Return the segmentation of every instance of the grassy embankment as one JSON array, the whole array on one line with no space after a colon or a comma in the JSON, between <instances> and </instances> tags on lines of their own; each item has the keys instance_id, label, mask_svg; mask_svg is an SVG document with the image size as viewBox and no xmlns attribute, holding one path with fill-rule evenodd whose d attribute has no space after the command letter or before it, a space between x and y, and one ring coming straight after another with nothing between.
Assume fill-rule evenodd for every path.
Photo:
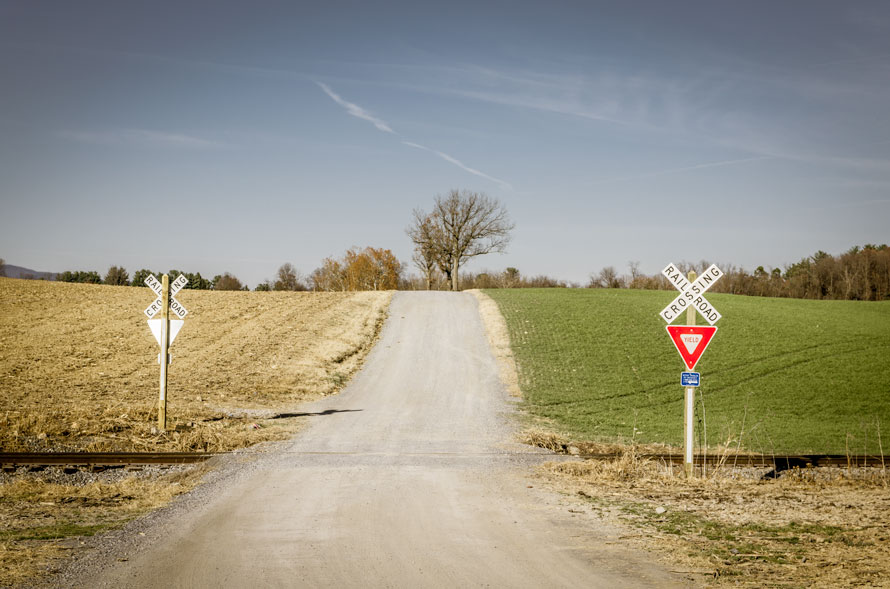
<instances>
[{"instance_id":1,"label":"grassy embankment","mask_svg":"<svg viewBox=\"0 0 890 589\"><path fill-rule=\"evenodd\" d=\"M890 302L815 301L708 294L708 298L722 314L717 334L695 369L703 374L696 405L698 443L769 453L880 453L883 445L889 446L890 422ZM673 298L673 293L624 290L528 290L486 290L498 304L507 323L528 411L533 420L574 439L682 445L683 393L678 381L684 366L657 313ZM676 323L685 323L685 313Z\"/></svg>"}]
</instances>

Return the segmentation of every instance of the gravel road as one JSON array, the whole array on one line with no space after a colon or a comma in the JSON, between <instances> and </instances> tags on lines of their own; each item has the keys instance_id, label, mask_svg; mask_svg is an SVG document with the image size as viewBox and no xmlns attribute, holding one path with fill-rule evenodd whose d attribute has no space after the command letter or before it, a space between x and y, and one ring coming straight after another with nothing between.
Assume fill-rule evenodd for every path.
<instances>
[{"instance_id":1,"label":"gravel road","mask_svg":"<svg viewBox=\"0 0 890 589\"><path fill-rule=\"evenodd\" d=\"M104 587L625 587L681 586L683 582L652 562L652 557L621 545L618 530L601 527L599 520L569 512L569 503L536 485L528 476L534 464L553 457L515 442L509 413L514 410L499 381L472 295L405 291L394 296L385 330L363 369L342 394L300 408L313 423L302 434L266 453L247 453L227 461L208 483L172 506L125 528L87 559L55 580L67 586Z\"/></svg>"}]
</instances>

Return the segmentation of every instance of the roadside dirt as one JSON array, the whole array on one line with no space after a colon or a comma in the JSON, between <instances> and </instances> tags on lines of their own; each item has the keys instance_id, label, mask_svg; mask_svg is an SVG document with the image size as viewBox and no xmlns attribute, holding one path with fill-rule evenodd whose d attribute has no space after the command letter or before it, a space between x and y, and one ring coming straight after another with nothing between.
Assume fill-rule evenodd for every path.
<instances>
[{"instance_id":1,"label":"roadside dirt","mask_svg":"<svg viewBox=\"0 0 890 589\"><path fill-rule=\"evenodd\" d=\"M752 587L886 587L890 581L890 490L886 473L880 469L818 469L790 471L775 479L763 479L764 472L725 468L687 481L678 470L635 457L634 448L626 448L624 457L613 461L578 461L548 464L539 470L540 480L574 499L594 519L636 527L625 539L661 554L661 561L696 580L698 584Z\"/></svg>"},{"instance_id":2,"label":"roadside dirt","mask_svg":"<svg viewBox=\"0 0 890 589\"><path fill-rule=\"evenodd\" d=\"M118 470L98 474L82 472L72 474L53 468L39 472L14 475L4 474L0 490L0 587L23 587L39 581L42 575L56 570L62 559L73 557L83 551L89 536L124 524L128 521L166 504L176 496L193 488L208 469L205 465L166 468L148 467L136 473Z\"/></svg>"},{"instance_id":3,"label":"roadside dirt","mask_svg":"<svg viewBox=\"0 0 890 589\"><path fill-rule=\"evenodd\" d=\"M511 395L518 398L522 397L515 359L510 346L509 333L506 323L495 301L478 289L465 291L476 297L480 315L490 347L498 366L498 372L502 382Z\"/></svg>"}]
</instances>

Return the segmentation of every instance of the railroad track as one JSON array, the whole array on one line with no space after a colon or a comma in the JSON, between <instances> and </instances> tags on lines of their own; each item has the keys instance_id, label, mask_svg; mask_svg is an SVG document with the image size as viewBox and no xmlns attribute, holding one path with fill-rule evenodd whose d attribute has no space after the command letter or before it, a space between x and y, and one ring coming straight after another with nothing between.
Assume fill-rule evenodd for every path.
<instances>
[{"instance_id":1,"label":"railroad track","mask_svg":"<svg viewBox=\"0 0 890 589\"><path fill-rule=\"evenodd\" d=\"M0 465L5 471L20 466L44 467L51 466L61 466L69 468L89 468L95 470L110 468L143 465L170 465L202 462L219 454L215 453L166 452L112 452L100 453L78 452L40 452L36 453L22 452L0 452Z\"/></svg>"},{"instance_id":2,"label":"railroad track","mask_svg":"<svg viewBox=\"0 0 890 589\"><path fill-rule=\"evenodd\" d=\"M223 453L162 452L155 453L135 452L116 452L104 453L70 452L16 453L0 452L0 465L6 470L24 465L36 467L59 466L74 468L105 468L144 465L171 465L201 462ZM784 455L734 455L702 454L694 455L694 464L698 466L755 467L766 467L781 471L796 468L827 467L884 467L885 459L878 455L826 455L806 454ZM678 465L685 463L682 453L641 453L637 457ZM597 460L614 460L623 456L619 452L598 454L580 454L578 458Z\"/></svg>"},{"instance_id":3,"label":"railroad track","mask_svg":"<svg viewBox=\"0 0 890 589\"><path fill-rule=\"evenodd\" d=\"M806 454L784 455L735 455L701 454L694 454L693 462L697 466L756 467L768 467L780 471L796 468L829 467L884 467L885 459L879 455L828 455ZM665 453L641 453L637 457L679 465L684 464L684 457L682 453L669 454ZM620 453L609 453L605 454L581 454L578 458L607 460L622 457Z\"/></svg>"}]
</instances>

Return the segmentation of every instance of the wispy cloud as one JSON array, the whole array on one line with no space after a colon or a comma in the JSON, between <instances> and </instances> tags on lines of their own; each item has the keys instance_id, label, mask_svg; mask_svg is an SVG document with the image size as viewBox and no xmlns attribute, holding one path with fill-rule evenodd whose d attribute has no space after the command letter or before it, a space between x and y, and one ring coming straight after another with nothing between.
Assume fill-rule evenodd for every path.
<instances>
[{"instance_id":1,"label":"wispy cloud","mask_svg":"<svg viewBox=\"0 0 890 589\"><path fill-rule=\"evenodd\" d=\"M401 142L408 146L433 153L442 159L460 168L469 173L495 182L508 189L513 189L512 185L505 181L489 175L481 171L466 165L452 156L440 151L432 149L416 143L408 141Z\"/></svg>"},{"instance_id":2,"label":"wispy cloud","mask_svg":"<svg viewBox=\"0 0 890 589\"><path fill-rule=\"evenodd\" d=\"M163 132L141 129L114 129L109 131L96 132L88 131L65 131L60 134L64 137L78 142L107 145L137 145L175 148L198 149L210 149L227 147L226 144L181 133Z\"/></svg>"},{"instance_id":3,"label":"wispy cloud","mask_svg":"<svg viewBox=\"0 0 890 589\"><path fill-rule=\"evenodd\" d=\"M316 82L319 87L332 99L341 106L351 115L370 122L380 131L399 136L386 122L370 114L363 108L344 99L327 85L321 82ZM407 140L402 140L403 145L433 153L445 161L454 165L468 173L490 180L512 191L512 185L505 181L492 176L465 164L451 155Z\"/></svg>"},{"instance_id":4,"label":"wispy cloud","mask_svg":"<svg viewBox=\"0 0 890 589\"><path fill-rule=\"evenodd\" d=\"M371 122L378 130L389 133L395 134L391 127L384 121L372 115L363 108L355 104L345 100L339 95L332 90L329 86L321 82L316 82L323 91L338 104L344 108L352 116Z\"/></svg>"},{"instance_id":5,"label":"wispy cloud","mask_svg":"<svg viewBox=\"0 0 890 589\"><path fill-rule=\"evenodd\" d=\"M391 85L406 90L519 109L532 110L602 123L634 140L651 136L646 142L717 148L753 157L765 156L822 166L829 157L831 166L877 170L885 165L878 157L870 160L852 154L886 135L886 125L874 124L890 96L890 84L884 74L890 60L876 61L870 67L859 70L785 67L774 64L733 60L729 57L701 67L673 63L673 69L661 70L593 60L543 62L532 68L495 68L469 64L441 66L394 65Z\"/></svg>"},{"instance_id":6,"label":"wispy cloud","mask_svg":"<svg viewBox=\"0 0 890 589\"><path fill-rule=\"evenodd\" d=\"M772 156L759 156L754 157L708 162L687 166L667 169L633 175L607 179L592 183L596 185L631 180L643 179L675 174L691 171L735 165L752 162L774 159L777 159Z\"/></svg>"}]
</instances>

